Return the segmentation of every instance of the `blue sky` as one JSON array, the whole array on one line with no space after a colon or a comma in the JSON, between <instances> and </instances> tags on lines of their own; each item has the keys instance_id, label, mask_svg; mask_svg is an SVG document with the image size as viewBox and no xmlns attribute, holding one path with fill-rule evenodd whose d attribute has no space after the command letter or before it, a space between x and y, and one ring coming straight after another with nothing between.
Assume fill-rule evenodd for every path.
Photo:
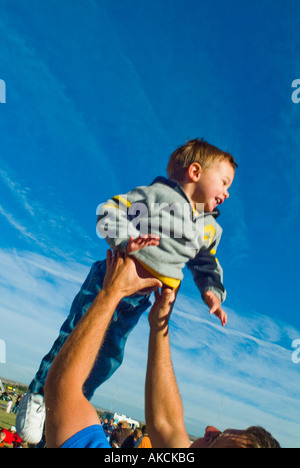
<instances>
[{"instance_id":1,"label":"blue sky","mask_svg":"<svg viewBox=\"0 0 300 468\"><path fill-rule=\"evenodd\" d=\"M300 447L300 365L292 361L292 341L300 338L300 321L298 304L300 257L297 241L299 237L300 105L292 102L292 82L300 77L300 9L298 0L241 2L229 1L164 0L159 2L131 0L48 0L0 0L0 78L6 82L6 104L0 104L1 145L0 160L0 339L6 343L6 363L0 363L0 375L29 383L53 341L93 261L104 258L107 244L96 236L96 206L112 196L149 183L158 175L164 175L170 153L189 138L202 137L234 155L239 165L229 199L222 207L219 220L224 230L218 256L224 270L224 282L229 295L224 305L230 321L224 330L207 311L187 270L171 322L172 351L176 375L184 404L187 429L199 436L207 424L240 428L259 423L272 432L284 446ZM143 419L145 374L148 330L146 313L128 341L124 363L114 377L96 392L95 403Z\"/></svg>"}]
</instances>

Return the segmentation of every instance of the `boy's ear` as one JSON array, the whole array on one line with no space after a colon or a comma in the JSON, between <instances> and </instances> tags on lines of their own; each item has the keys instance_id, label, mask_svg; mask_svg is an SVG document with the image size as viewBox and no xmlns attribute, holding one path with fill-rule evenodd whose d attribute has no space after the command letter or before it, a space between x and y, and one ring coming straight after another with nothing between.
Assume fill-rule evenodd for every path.
<instances>
[{"instance_id":1,"label":"boy's ear","mask_svg":"<svg viewBox=\"0 0 300 468\"><path fill-rule=\"evenodd\" d=\"M196 182L200 179L202 171L203 170L201 165L197 162L195 162L191 164L190 165L188 168L188 175L191 181Z\"/></svg>"}]
</instances>

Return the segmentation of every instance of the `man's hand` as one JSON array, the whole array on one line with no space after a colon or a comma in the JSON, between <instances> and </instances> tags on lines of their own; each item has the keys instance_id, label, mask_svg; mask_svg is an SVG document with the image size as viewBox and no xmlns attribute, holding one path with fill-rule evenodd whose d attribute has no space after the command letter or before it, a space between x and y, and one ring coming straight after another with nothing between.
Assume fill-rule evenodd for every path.
<instances>
[{"instance_id":1,"label":"man's hand","mask_svg":"<svg viewBox=\"0 0 300 468\"><path fill-rule=\"evenodd\" d=\"M143 248L151 245L158 246L160 237L156 235L148 234L150 235L142 235L138 237L135 239L131 236L127 245L126 252L128 254L135 252L142 249Z\"/></svg>"},{"instance_id":2,"label":"man's hand","mask_svg":"<svg viewBox=\"0 0 300 468\"><path fill-rule=\"evenodd\" d=\"M136 261L132 258L117 251L112 252L108 249L106 258L107 262L107 268L102 290L116 294L120 299L131 295L138 291L145 289L162 287L162 283L157 279L153 277L145 278L140 277L137 272L137 266Z\"/></svg>"},{"instance_id":3,"label":"man's hand","mask_svg":"<svg viewBox=\"0 0 300 468\"><path fill-rule=\"evenodd\" d=\"M211 291L206 291L204 295L205 297L205 302L208 306L210 309L210 314L215 314L220 320L223 326L225 326L227 322L227 314L222 310L220 301L216 295Z\"/></svg>"}]
</instances>

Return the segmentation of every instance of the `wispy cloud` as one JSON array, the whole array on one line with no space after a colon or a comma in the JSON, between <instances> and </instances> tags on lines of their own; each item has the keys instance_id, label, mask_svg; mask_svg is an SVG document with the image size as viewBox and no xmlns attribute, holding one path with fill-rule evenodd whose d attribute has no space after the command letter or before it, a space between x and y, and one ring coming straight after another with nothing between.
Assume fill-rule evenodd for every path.
<instances>
[{"instance_id":1,"label":"wispy cloud","mask_svg":"<svg viewBox=\"0 0 300 468\"><path fill-rule=\"evenodd\" d=\"M16 199L20 201L22 205L27 211L27 212L33 216L34 216L34 211L33 207L29 204L27 196L27 192L29 191L29 188L25 188L20 185L19 183L14 180L12 180L8 173L4 170L0 168L0 179L16 198ZM3 161L2 164L3 166Z\"/></svg>"},{"instance_id":2,"label":"wispy cloud","mask_svg":"<svg viewBox=\"0 0 300 468\"><path fill-rule=\"evenodd\" d=\"M1 204L0 206L0 214L3 215L10 225L18 231L24 236L36 242L38 242L36 237L30 232L29 232L27 228L16 221L13 215L5 210Z\"/></svg>"}]
</instances>

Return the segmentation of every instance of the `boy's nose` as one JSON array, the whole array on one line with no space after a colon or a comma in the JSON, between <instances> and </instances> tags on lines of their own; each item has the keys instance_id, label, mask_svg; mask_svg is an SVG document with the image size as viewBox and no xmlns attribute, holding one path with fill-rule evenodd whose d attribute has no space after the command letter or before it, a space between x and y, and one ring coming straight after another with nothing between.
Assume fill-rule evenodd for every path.
<instances>
[{"instance_id":1,"label":"boy's nose","mask_svg":"<svg viewBox=\"0 0 300 468\"><path fill-rule=\"evenodd\" d=\"M224 194L225 199L228 199L229 197L229 193L227 189L226 191L225 189Z\"/></svg>"}]
</instances>

